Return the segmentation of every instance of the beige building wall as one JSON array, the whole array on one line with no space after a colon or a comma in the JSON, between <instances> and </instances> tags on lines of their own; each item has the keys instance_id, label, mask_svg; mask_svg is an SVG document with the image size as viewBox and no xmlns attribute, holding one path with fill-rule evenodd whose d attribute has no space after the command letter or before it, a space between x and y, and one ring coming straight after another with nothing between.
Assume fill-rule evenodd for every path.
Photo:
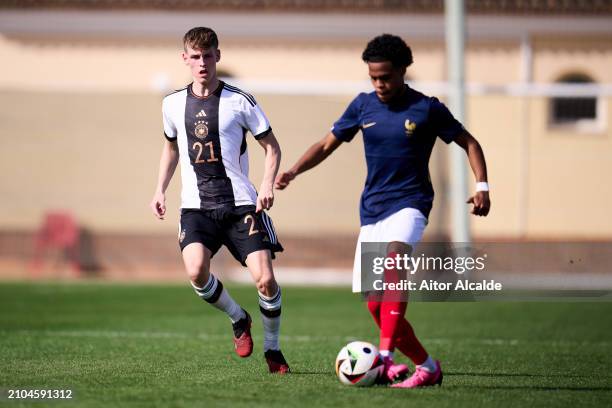
<instances>
[{"instance_id":1,"label":"beige building wall","mask_svg":"<svg viewBox=\"0 0 612 408\"><path fill-rule=\"evenodd\" d=\"M155 185L159 153L162 143L160 109L163 88L178 88L189 80L174 43L144 44L129 43L52 41L0 37L0 57L4 63L0 80L0 227L35 229L45 209L70 208L85 225L99 231L140 232L175 232L178 201L178 177L168 193L171 212L164 223L152 220L147 205ZM548 98L477 94L468 98L467 125L485 148L492 187L493 211L487 219L471 219L476 237L539 238L612 238L612 223L607 213L612 206L612 190L605 181L612 170L611 98L603 98L602 124L596 132L550 128ZM354 233L358 227L358 199L366 175L362 144L357 140L340 148L329 161L298 179L289 191L277 193L277 202L272 214L279 229L291 234L313 234L319 232ZM222 69L238 78L252 80L367 81L366 69L360 58L362 43L324 44L253 44L230 40L222 48ZM293 163L308 146L324 135L354 95L283 95L256 93L283 146L283 168ZM612 83L612 40L608 38L589 38L577 40L534 39L533 80L537 83L551 83L567 72L582 71L601 83ZM521 81L521 55L518 41L472 43L467 54L466 81L488 85L504 85ZM444 46L440 43L414 42L415 65L409 69L409 79L425 83L444 81L446 71ZM438 142L430 165L437 195L429 229L430 234L448 231L446 145ZM262 151L252 139L249 146L256 187L261 177Z\"/></svg>"},{"instance_id":2,"label":"beige building wall","mask_svg":"<svg viewBox=\"0 0 612 408\"><path fill-rule=\"evenodd\" d=\"M612 188L607 176L612 174L612 132L608 124L599 131L583 132L567 129L556 129L549 127L545 120L530 123L529 154L529 203L527 215L528 236L551 236L609 237L612 229L612 219L609 214L612 207ZM547 117L550 102L544 98L537 98L531 102L531 111L535 117ZM611 98L602 101L605 107L604 119L608 120L612 117Z\"/></svg>"}]
</instances>

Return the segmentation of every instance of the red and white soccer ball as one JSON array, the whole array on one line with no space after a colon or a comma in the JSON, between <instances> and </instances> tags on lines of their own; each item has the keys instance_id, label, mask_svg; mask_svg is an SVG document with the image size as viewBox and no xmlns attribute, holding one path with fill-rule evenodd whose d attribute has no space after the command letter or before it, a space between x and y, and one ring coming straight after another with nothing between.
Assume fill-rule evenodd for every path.
<instances>
[{"instance_id":1,"label":"red and white soccer ball","mask_svg":"<svg viewBox=\"0 0 612 408\"><path fill-rule=\"evenodd\" d=\"M374 384L378 378L382 370L383 363L378 351L377 347L368 342L358 341L354 341L342 348L337 356L335 365L336 373L341 382L348 385L359 386L370 386Z\"/></svg>"}]
</instances>

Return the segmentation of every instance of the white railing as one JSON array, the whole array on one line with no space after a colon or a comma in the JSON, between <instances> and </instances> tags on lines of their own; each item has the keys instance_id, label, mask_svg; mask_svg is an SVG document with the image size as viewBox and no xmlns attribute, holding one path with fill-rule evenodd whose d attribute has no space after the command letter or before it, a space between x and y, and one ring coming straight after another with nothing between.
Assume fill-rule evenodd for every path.
<instances>
[{"instance_id":1,"label":"white railing","mask_svg":"<svg viewBox=\"0 0 612 408\"><path fill-rule=\"evenodd\" d=\"M466 84L466 94L475 96L488 95L527 96L560 97L599 97L612 96L612 83L598 84L569 84L547 83L512 83L504 85L487 84L470 82ZM302 95L352 95L362 92L371 92L372 88L369 81L337 81L321 80L317 81L297 80L239 80L229 77L229 82L252 93L259 94ZM448 92L447 82L423 81L408 81L409 85L418 91L437 96L446 96Z\"/></svg>"}]
</instances>

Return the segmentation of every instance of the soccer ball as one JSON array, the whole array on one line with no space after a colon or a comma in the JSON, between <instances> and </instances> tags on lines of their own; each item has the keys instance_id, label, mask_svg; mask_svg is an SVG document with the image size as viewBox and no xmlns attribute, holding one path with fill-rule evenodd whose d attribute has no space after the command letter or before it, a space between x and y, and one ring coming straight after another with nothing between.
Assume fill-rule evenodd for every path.
<instances>
[{"instance_id":1,"label":"soccer ball","mask_svg":"<svg viewBox=\"0 0 612 408\"><path fill-rule=\"evenodd\" d=\"M361 386L370 386L374 384L381 374L383 363L378 351L377 347L368 342L358 341L354 341L342 348L337 356L335 365L336 373L341 382L348 385Z\"/></svg>"}]
</instances>

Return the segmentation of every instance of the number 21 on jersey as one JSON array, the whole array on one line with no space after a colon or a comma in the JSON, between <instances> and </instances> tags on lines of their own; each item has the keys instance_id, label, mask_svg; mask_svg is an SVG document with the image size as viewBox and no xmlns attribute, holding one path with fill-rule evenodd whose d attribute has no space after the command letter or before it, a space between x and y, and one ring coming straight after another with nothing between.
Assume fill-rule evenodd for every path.
<instances>
[{"instance_id":1,"label":"number 21 on jersey","mask_svg":"<svg viewBox=\"0 0 612 408\"><path fill-rule=\"evenodd\" d=\"M203 144L200 142L196 142L192 145L192 149L197 151L197 155L194 162L196 164L216 162L219 160L216 158L214 152L213 143L214 142L210 141ZM205 152L209 150L209 157L207 160L205 157Z\"/></svg>"}]
</instances>

